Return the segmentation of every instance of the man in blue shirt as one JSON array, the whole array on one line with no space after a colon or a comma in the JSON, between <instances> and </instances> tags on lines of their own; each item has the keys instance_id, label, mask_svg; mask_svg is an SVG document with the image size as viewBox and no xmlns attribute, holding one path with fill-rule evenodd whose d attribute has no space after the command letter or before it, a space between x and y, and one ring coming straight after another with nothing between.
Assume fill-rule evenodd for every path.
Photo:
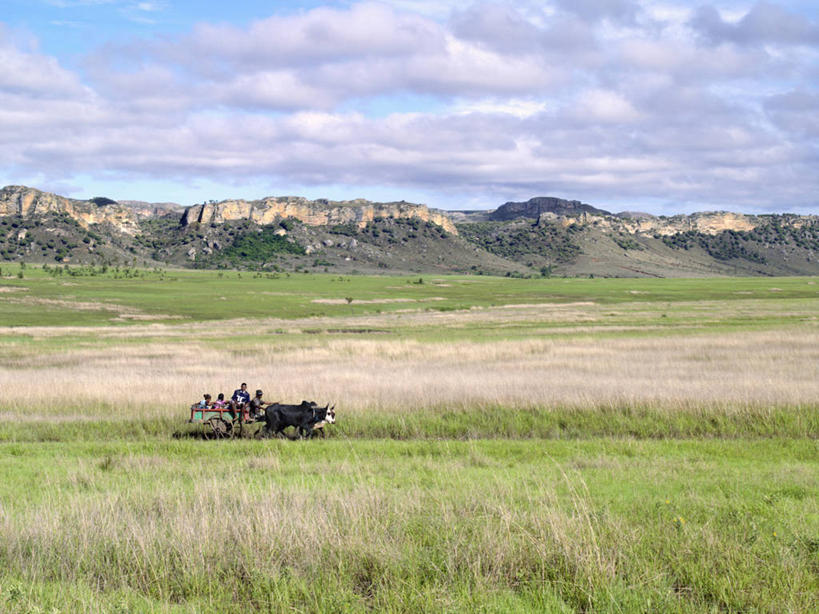
<instances>
[{"instance_id":1,"label":"man in blue shirt","mask_svg":"<svg viewBox=\"0 0 819 614\"><path fill-rule=\"evenodd\" d=\"M235 390L231 398L232 409L242 409L246 403L250 402L250 396L247 390L247 384L242 382L240 389Z\"/></svg>"}]
</instances>

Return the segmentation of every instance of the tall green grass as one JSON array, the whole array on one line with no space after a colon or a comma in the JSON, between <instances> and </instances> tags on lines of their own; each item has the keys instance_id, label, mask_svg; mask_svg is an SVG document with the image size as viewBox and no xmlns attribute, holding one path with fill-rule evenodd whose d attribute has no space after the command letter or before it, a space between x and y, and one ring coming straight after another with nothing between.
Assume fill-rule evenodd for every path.
<instances>
[{"instance_id":1,"label":"tall green grass","mask_svg":"<svg viewBox=\"0 0 819 614\"><path fill-rule=\"evenodd\" d=\"M549 440L609 437L637 439L740 438L802 438L819 439L819 405L776 406L778 407L725 405L711 407L601 406L597 407L511 408L490 405L465 408L431 407L412 411L360 410L349 416L339 409L337 423L326 427L326 437L351 440L366 439L422 440L431 439L538 439ZM199 424L188 424L181 410L179 416L112 420L97 417L86 420L69 420L7 421L0 423L0 442L138 441L142 440L203 439L212 431ZM262 424L247 427L243 438L251 438Z\"/></svg>"},{"instance_id":2,"label":"tall green grass","mask_svg":"<svg viewBox=\"0 0 819 614\"><path fill-rule=\"evenodd\" d=\"M500 442L327 442L300 444L281 442L209 445L203 442L120 444L62 444L3 455L0 465L8 479L0 488L0 606L11 612L177 611L181 612L324 611L445 612L592 612L815 611L818 603L816 446L810 442ZM33 479L39 488L14 499L8 497Z\"/></svg>"}]
</instances>

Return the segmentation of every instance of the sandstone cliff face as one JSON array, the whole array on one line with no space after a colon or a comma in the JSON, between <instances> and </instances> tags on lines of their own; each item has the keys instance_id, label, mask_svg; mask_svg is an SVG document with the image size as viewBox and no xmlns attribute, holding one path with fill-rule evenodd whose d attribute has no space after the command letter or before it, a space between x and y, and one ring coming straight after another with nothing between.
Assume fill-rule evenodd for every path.
<instances>
[{"instance_id":1,"label":"sandstone cliff face","mask_svg":"<svg viewBox=\"0 0 819 614\"><path fill-rule=\"evenodd\" d=\"M128 207L134 211L138 219L167 218L174 218L179 220L185 210L184 206L176 203L168 202L162 202L156 203L143 201L127 200L121 200L117 203Z\"/></svg>"},{"instance_id":2,"label":"sandstone cliff face","mask_svg":"<svg viewBox=\"0 0 819 614\"><path fill-rule=\"evenodd\" d=\"M130 208L117 204L100 205L87 201L75 200L23 186L6 186L0 190L0 216L19 215L26 217L51 213L65 213L78 222L82 227L87 228L92 224L109 223L123 233L136 234L139 228L136 214Z\"/></svg>"},{"instance_id":3,"label":"sandstone cliff face","mask_svg":"<svg viewBox=\"0 0 819 614\"><path fill-rule=\"evenodd\" d=\"M656 233L663 236L690 231L696 231L709 235L715 235L727 230L742 231L751 231L761 223L755 216L725 212L707 212L683 216L676 216L664 219L657 218L637 221L630 227L632 232Z\"/></svg>"},{"instance_id":4,"label":"sandstone cliff face","mask_svg":"<svg viewBox=\"0 0 819 614\"><path fill-rule=\"evenodd\" d=\"M755 216L726 212L706 212L687 215L679 215L668 218L646 217L637 219L583 214L576 216L559 216L549 213L542 213L538 222L557 221L564 226L575 225L594 225L599 228L618 232L656 234L663 236L668 236L689 231L695 231L709 235L716 235L726 230L741 231L751 231L762 223L763 219ZM794 225L800 225L796 219Z\"/></svg>"},{"instance_id":5,"label":"sandstone cliff face","mask_svg":"<svg viewBox=\"0 0 819 614\"><path fill-rule=\"evenodd\" d=\"M377 218L406 219L415 219L436 224L452 234L457 234L457 229L451 220L443 213L431 210L427 206L402 202L394 203L375 203L361 199L341 202L320 200L312 201L302 197L270 197L258 201L228 200L213 204L195 205L186 209L181 221L181 225L220 223L227 221L247 219L263 225L274 223L277 219L292 218L297 219L310 226L329 226L341 224L355 224L360 228Z\"/></svg>"}]
</instances>

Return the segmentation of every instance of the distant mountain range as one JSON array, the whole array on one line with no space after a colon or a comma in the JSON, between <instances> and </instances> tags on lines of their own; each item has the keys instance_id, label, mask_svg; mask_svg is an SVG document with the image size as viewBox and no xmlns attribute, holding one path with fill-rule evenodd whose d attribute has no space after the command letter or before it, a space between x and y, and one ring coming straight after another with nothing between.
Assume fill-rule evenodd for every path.
<instances>
[{"instance_id":1,"label":"distant mountain range","mask_svg":"<svg viewBox=\"0 0 819 614\"><path fill-rule=\"evenodd\" d=\"M564 275L607 276L819 275L819 216L760 215L714 212L666 217L637 212L611 213L580 201L538 196L524 202L508 202L491 211L442 211L407 202L376 203L361 199L350 201L309 200L301 197L270 197L254 201L228 200L185 207L174 203L118 202L102 197L86 200L72 199L23 186L0 188L0 256L2 260L73 264L116 264L345 272L450 272L520 276Z\"/></svg>"}]
</instances>

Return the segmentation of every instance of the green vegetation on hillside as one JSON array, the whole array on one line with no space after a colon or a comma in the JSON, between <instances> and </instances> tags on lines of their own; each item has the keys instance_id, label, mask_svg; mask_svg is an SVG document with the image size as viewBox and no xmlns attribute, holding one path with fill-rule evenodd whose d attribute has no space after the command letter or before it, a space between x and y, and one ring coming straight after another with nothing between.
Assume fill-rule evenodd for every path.
<instances>
[{"instance_id":1,"label":"green vegetation on hillside","mask_svg":"<svg viewBox=\"0 0 819 614\"><path fill-rule=\"evenodd\" d=\"M582 232L582 228L574 224L564 228L556 224L543 223L534 225L530 223L479 222L458 224L458 231L464 239L498 256L520 262L526 262L538 269L542 264L567 263L575 259L582 251L575 237Z\"/></svg>"},{"instance_id":2,"label":"green vegetation on hillside","mask_svg":"<svg viewBox=\"0 0 819 614\"><path fill-rule=\"evenodd\" d=\"M663 242L671 248L687 250L695 246L699 246L715 259L722 261L741 259L756 263L763 264L767 262L767 258L758 252L762 248L791 246L812 252L819 252L819 222L811 221L798 228L790 225L782 224L785 216L773 215L767 216L767 222L750 231L739 231L729 230L713 235L706 234L696 231L689 231L663 237Z\"/></svg>"},{"instance_id":3,"label":"green vegetation on hillside","mask_svg":"<svg viewBox=\"0 0 819 614\"><path fill-rule=\"evenodd\" d=\"M669 247L687 250L695 246L703 248L709 255L718 260L723 261L734 259L741 259L762 264L766 262L765 258L757 252L748 248L748 237L740 231L725 231L716 235L709 235L696 231L686 231L686 232L662 237L663 242Z\"/></svg>"},{"instance_id":4,"label":"green vegetation on hillside","mask_svg":"<svg viewBox=\"0 0 819 614\"><path fill-rule=\"evenodd\" d=\"M621 249L628 251L629 250L640 250L645 249L635 239L622 233L618 234L613 234L611 237L613 242L618 245Z\"/></svg>"},{"instance_id":5,"label":"green vegetation on hillside","mask_svg":"<svg viewBox=\"0 0 819 614\"><path fill-rule=\"evenodd\" d=\"M156 218L151 218L141 221L141 233L135 237L136 243L145 248L154 260L162 262L167 258L170 249L176 246L179 241L179 221L171 217L158 217Z\"/></svg>"},{"instance_id":6,"label":"green vegetation on hillside","mask_svg":"<svg viewBox=\"0 0 819 614\"><path fill-rule=\"evenodd\" d=\"M38 259L53 262L62 262L74 254L81 253L93 259L95 249L100 255L95 258L102 259L105 253L103 237L104 230L93 227L86 229L79 225L73 218L66 214L49 214L31 219L17 215L0 218L0 258L12 260L24 256L29 260Z\"/></svg>"},{"instance_id":7,"label":"green vegetation on hillside","mask_svg":"<svg viewBox=\"0 0 819 614\"><path fill-rule=\"evenodd\" d=\"M256 266L260 267L270 263L277 256L283 254L291 254L304 255L306 250L292 239L276 234L277 228L266 226L260 228L255 232L248 232L237 234L231 245L213 253L205 260L199 259L197 266L211 265L234 268L244 266Z\"/></svg>"},{"instance_id":8,"label":"green vegetation on hillside","mask_svg":"<svg viewBox=\"0 0 819 614\"><path fill-rule=\"evenodd\" d=\"M791 244L801 248L819 252L819 221L806 221L800 228L783 223L794 216L782 215L766 216L767 223L759 226L752 231L744 232L740 235L759 244L774 245L786 245Z\"/></svg>"}]
</instances>

